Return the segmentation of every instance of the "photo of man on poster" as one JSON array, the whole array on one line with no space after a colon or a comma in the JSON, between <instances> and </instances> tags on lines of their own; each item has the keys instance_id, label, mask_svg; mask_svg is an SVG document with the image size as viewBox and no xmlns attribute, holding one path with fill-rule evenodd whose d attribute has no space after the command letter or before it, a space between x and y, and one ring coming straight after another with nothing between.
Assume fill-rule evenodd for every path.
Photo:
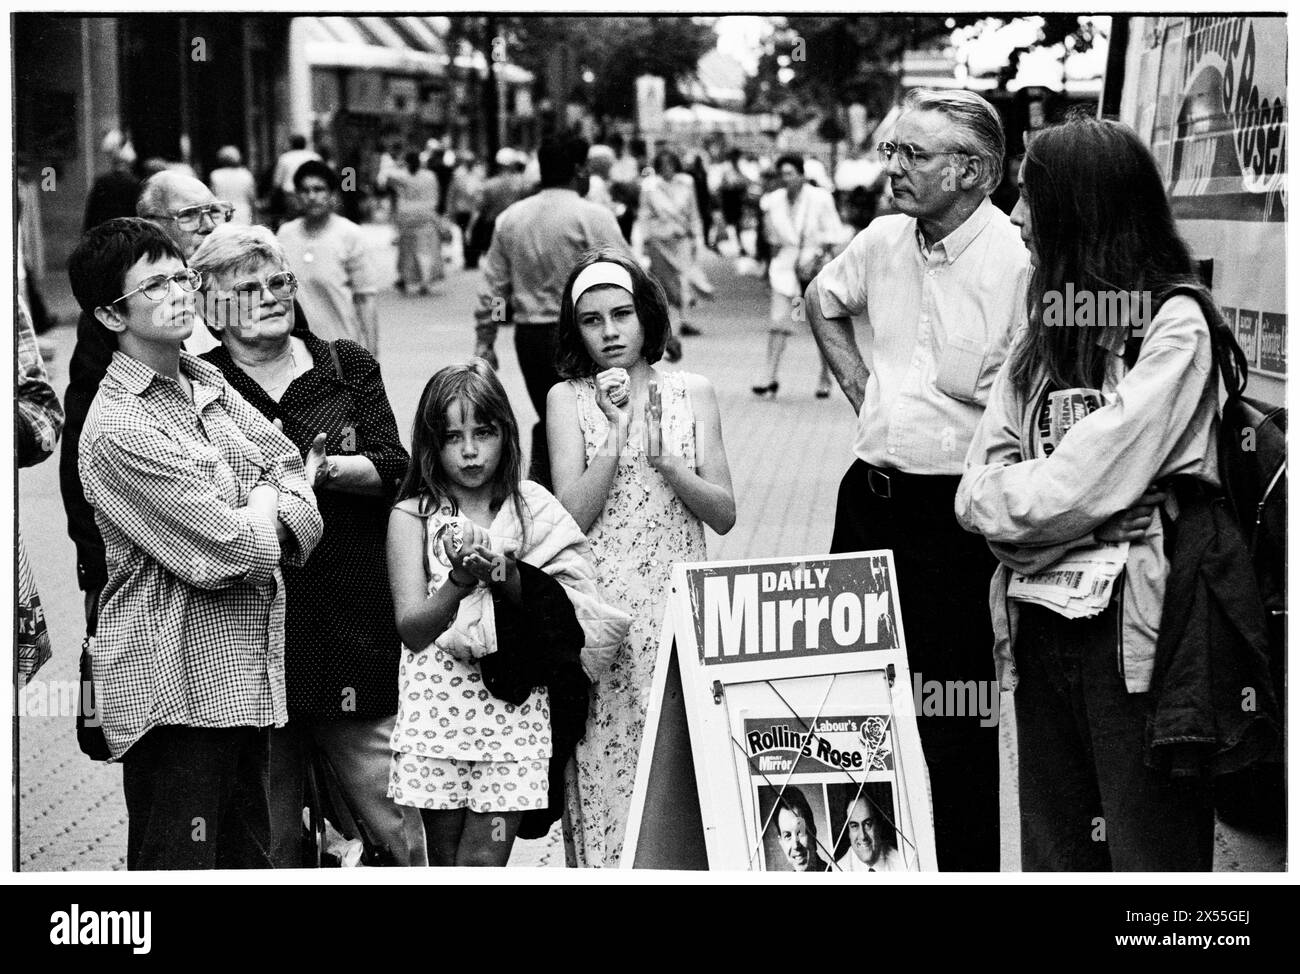
<instances>
[{"instance_id":1,"label":"photo of man on poster","mask_svg":"<svg viewBox=\"0 0 1300 974\"><path fill-rule=\"evenodd\" d=\"M772 786L763 786L759 788L764 820L769 822L764 836L767 866L771 870L805 872L821 872L830 870L829 849L818 841L818 819L825 823L825 802L822 785L805 786L819 808L815 812L804 790L795 785L787 785L782 789Z\"/></svg>"},{"instance_id":2,"label":"photo of man on poster","mask_svg":"<svg viewBox=\"0 0 1300 974\"><path fill-rule=\"evenodd\" d=\"M883 872L906 871L907 867L903 856L897 847L896 830L893 824L892 785L887 782L876 782L860 786L851 784L828 786L828 800L832 815L833 834L836 839L834 870L856 872Z\"/></svg>"}]
</instances>

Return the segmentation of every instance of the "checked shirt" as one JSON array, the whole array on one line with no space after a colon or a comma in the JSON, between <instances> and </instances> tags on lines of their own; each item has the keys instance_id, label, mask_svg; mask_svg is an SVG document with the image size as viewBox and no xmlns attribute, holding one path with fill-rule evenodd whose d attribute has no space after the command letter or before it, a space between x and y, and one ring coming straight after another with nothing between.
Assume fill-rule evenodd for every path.
<instances>
[{"instance_id":1,"label":"checked shirt","mask_svg":"<svg viewBox=\"0 0 1300 974\"><path fill-rule=\"evenodd\" d=\"M174 380L117 351L87 417L79 446L79 464L84 490L105 543L108 577L101 598L93 668L104 729L114 759L118 759L152 727L166 725L205 727L280 726L287 721L284 672L284 589L279 563L302 565L321 537L322 523L296 447L227 384L219 369L182 351L180 368L193 384L193 403ZM282 547L272 526L245 508L248 495L261 482L279 490L279 518L292 536Z\"/></svg>"}]
</instances>

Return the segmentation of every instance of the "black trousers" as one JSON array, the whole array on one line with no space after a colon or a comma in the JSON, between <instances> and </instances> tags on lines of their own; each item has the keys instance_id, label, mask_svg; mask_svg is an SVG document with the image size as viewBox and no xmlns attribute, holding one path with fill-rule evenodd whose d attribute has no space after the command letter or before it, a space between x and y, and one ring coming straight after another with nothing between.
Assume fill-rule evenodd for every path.
<instances>
[{"instance_id":1,"label":"black trousers","mask_svg":"<svg viewBox=\"0 0 1300 974\"><path fill-rule=\"evenodd\" d=\"M997 705L991 620L988 605L989 584L997 563L981 537L966 532L957 522L952 508L959 477L897 475L895 471L887 482L858 459L843 477L838 496L832 554L887 548L894 554L903 629L914 686L959 686L975 680L994 707L991 719L968 713L923 716L918 699L918 727L930 776L939 869L943 871L998 871L1000 863Z\"/></svg>"},{"instance_id":2,"label":"black trousers","mask_svg":"<svg viewBox=\"0 0 1300 974\"><path fill-rule=\"evenodd\" d=\"M555 368L555 335L558 324L514 324L515 347L529 397L539 418L533 429L529 478L551 491L549 453L546 435L546 399L551 387L561 380Z\"/></svg>"},{"instance_id":3,"label":"black trousers","mask_svg":"<svg viewBox=\"0 0 1300 974\"><path fill-rule=\"evenodd\" d=\"M164 726L152 728L122 758L124 790L128 815L127 867L131 870L271 868L267 730L249 727L223 728Z\"/></svg>"},{"instance_id":4,"label":"black trousers","mask_svg":"<svg viewBox=\"0 0 1300 974\"><path fill-rule=\"evenodd\" d=\"M1214 812L1206 790L1199 781L1171 781L1145 763L1147 730L1155 705L1151 693L1129 693L1116 663L1117 605L1115 601L1095 618L1068 620L1038 605L1021 605L1017 639L1018 684L1015 699L1019 755L1019 791L1023 871L1210 871L1213 863Z\"/></svg>"},{"instance_id":5,"label":"black trousers","mask_svg":"<svg viewBox=\"0 0 1300 974\"><path fill-rule=\"evenodd\" d=\"M470 232L471 214L462 212L456 214L454 219L461 231L462 249L465 269L476 269L481 255L471 239Z\"/></svg>"}]
</instances>

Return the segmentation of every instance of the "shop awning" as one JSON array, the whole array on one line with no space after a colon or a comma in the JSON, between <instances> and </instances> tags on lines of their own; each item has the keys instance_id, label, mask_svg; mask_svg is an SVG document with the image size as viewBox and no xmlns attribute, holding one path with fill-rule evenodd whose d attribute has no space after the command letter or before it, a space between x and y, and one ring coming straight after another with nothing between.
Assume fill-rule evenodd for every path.
<instances>
[{"instance_id":1,"label":"shop awning","mask_svg":"<svg viewBox=\"0 0 1300 974\"><path fill-rule=\"evenodd\" d=\"M297 17L303 24L304 53L308 62L313 65L422 74L437 77L445 75L450 58L438 32L429 22L438 18L404 17L332 17Z\"/></svg>"},{"instance_id":2,"label":"shop awning","mask_svg":"<svg viewBox=\"0 0 1300 974\"><path fill-rule=\"evenodd\" d=\"M327 16L294 18L302 24L305 59L313 65L442 77L447 75L451 57L445 38L448 27L447 18L422 16L370 17ZM456 55L456 66L486 75L487 63L480 52L470 56ZM516 84L531 81L533 75L514 65L506 64L504 68L505 81Z\"/></svg>"}]
</instances>

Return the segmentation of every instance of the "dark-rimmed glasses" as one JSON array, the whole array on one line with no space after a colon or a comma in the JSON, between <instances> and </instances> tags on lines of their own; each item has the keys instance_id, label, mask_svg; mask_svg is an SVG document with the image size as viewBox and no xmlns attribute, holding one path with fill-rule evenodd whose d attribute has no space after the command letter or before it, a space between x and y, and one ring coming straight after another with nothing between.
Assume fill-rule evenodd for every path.
<instances>
[{"instance_id":1,"label":"dark-rimmed glasses","mask_svg":"<svg viewBox=\"0 0 1300 974\"><path fill-rule=\"evenodd\" d=\"M914 167L918 159L926 159L941 155L957 153L966 154L965 150L958 148L939 150L921 150L908 143L896 143L889 141L881 141L876 145L876 150L881 161L888 164L897 153L901 169L906 172Z\"/></svg>"}]
</instances>

